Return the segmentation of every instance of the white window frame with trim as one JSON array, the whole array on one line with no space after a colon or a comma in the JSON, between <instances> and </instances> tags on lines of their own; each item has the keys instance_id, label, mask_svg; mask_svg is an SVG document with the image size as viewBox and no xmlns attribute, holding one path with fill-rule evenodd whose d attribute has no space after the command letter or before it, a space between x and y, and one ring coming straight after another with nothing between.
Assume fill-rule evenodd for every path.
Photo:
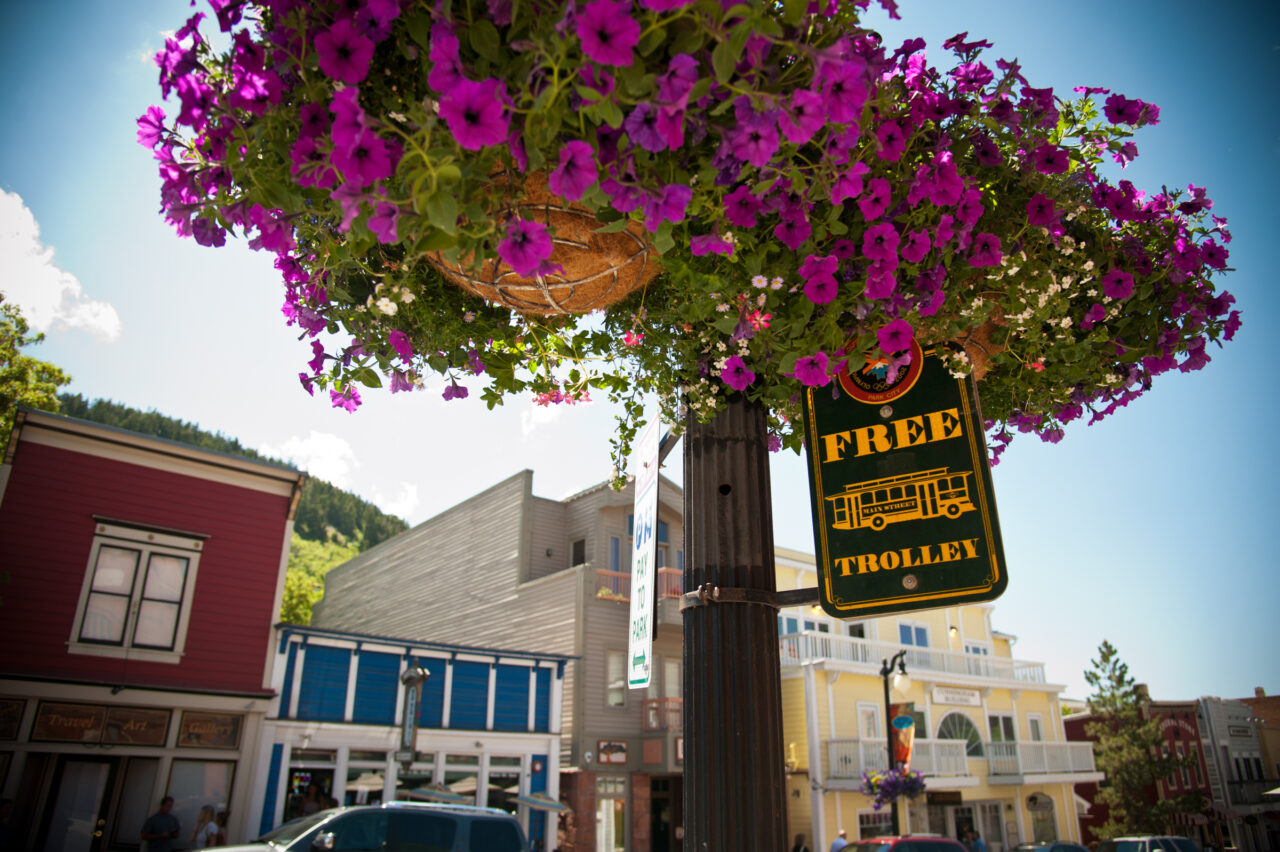
<instances>
[{"instance_id":1,"label":"white window frame with trim","mask_svg":"<svg viewBox=\"0 0 1280 852\"><path fill-rule=\"evenodd\" d=\"M1028 728L1028 740L1031 742L1044 742L1044 728L1042 715L1038 713L1030 713L1026 716Z\"/></svg>"},{"instance_id":2,"label":"white window frame with trim","mask_svg":"<svg viewBox=\"0 0 1280 852\"><path fill-rule=\"evenodd\" d=\"M914 667L924 669L933 669L930 651L930 632L928 623L898 619L897 623L899 644L911 648L906 655L906 662L908 669ZM904 628L909 631L910 641L903 641L903 632ZM918 641L923 634L923 645Z\"/></svg>"},{"instance_id":3,"label":"white window frame with trim","mask_svg":"<svg viewBox=\"0 0 1280 852\"><path fill-rule=\"evenodd\" d=\"M183 657L204 537L197 534L186 534L98 521L67 648L70 653L177 664ZM168 642L161 640L167 627Z\"/></svg>"},{"instance_id":4,"label":"white window frame with trim","mask_svg":"<svg viewBox=\"0 0 1280 852\"><path fill-rule=\"evenodd\" d=\"M605 707L612 709L620 709L627 707L627 689L626 651L619 649L605 649Z\"/></svg>"}]
</instances>

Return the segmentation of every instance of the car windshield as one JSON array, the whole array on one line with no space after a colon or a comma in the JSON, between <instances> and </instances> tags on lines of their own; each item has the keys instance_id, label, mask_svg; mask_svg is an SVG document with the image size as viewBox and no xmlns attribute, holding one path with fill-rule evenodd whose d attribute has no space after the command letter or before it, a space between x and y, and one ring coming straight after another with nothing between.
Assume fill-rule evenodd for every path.
<instances>
[{"instance_id":1,"label":"car windshield","mask_svg":"<svg viewBox=\"0 0 1280 852\"><path fill-rule=\"evenodd\" d=\"M284 846L313 829L334 814L335 810L327 810L293 820L285 823L268 833L259 837L257 842L265 842L274 845Z\"/></svg>"}]
</instances>

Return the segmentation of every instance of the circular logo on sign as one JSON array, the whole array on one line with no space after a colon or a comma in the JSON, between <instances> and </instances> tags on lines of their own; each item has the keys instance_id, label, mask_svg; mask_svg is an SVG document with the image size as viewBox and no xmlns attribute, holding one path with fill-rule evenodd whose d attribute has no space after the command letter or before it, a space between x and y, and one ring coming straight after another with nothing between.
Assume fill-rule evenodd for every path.
<instances>
[{"instance_id":1,"label":"circular logo on sign","mask_svg":"<svg viewBox=\"0 0 1280 852\"><path fill-rule=\"evenodd\" d=\"M853 398L868 404L881 404L898 398L909 392L919 378L923 368L923 350L914 338L910 345L911 363L904 368L899 368L890 381L890 360L882 356L877 358L869 357L863 367L854 373L847 366L839 375L840 386Z\"/></svg>"}]
</instances>

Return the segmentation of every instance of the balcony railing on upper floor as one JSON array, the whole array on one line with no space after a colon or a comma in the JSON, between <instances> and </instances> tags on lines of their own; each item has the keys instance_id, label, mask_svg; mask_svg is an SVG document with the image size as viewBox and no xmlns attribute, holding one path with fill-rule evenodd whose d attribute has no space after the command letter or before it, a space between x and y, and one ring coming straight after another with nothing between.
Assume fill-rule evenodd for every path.
<instances>
[{"instance_id":1,"label":"balcony railing on upper floor","mask_svg":"<svg viewBox=\"0 0 1280 852\"><path fill-rule=\"evenodd\" d=\"M683 702L681 698L657 698L642 700L642 729L646 731L683 730Z\"/></svg>"},{"instance_id":2,"label":"balcony railing on upper floor","mask_svg":"<svg viewBox=\"0 0 1280 852\"><path fill-rule=\"evenodd\" d=\"M1090 743L989 743L983 743L990 776L1022 776L1035 774L1090 773L1096 771ZM839 779L858 779L863 772L883 770L889 762L884 739L828 739L827 744L828 777ZM966 740L933 740L916 738L914 742L910 768L927 776L940 777L962 777L971 775Z\"/></svg>"},{"instance_id":3,"label":"balcony railing on upper floor","mask_svg":"<svg viewBox=\"0 0 1280 852\"><path fill-rule=\"evenodd\" d=\"M991 775L1059 774L1095 771L1094 757L1091 744L1086 742L1051 743L1047 742L1016 743L1000 742L984 743Z\"/></svg>"},{"instance_id":4,"label":"balcony railing on upper floor","mask_svg":"<svg viewBox=\"0 0 1280 852\"><path fill-rule=\"evenodd\" d=\"M904 649L906 653L904 660L908 672L926 672L1029 683L1046 683L1044 664L999 657L985 656L835 635L827 633L806 631L780 637L781 660L783 667L818 660L855 663L877 667Z\"/></svg>"},{"instance_id":5,"label":"balcony railing on upper floor","mask_svg":"<svg viewBox=\"0 0 1280 852\"><path fill-rule=\"evenodd\" d=\"M632 574L625 572L618 572L605 569L596 569L597 578L596 597L609 600L630 601ZM679 598L682 592L682 572L676 568L665 567L657 569L657 578L658 597L663 598Z\"/></svg>"}]
</instances>

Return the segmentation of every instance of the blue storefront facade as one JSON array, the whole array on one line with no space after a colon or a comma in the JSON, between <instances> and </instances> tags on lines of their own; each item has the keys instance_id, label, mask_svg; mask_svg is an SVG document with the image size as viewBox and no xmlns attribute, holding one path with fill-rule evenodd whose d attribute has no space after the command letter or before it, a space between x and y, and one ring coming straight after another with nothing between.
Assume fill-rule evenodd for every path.
<instances>
[{"instance_id":1,"label":"blue storefront facade","mask_svg":"<svg viewBox=\"0 0 1280 852\"><path fill-rule=\"evenodd\" d=\"M277 625L271 660L272 684L276 692L265 722L248 823L254 836L304 813L338 804L359 804L393 800L453 801L504 808L518 814L535 850L555 848L555 815L518 799L539 793L554 803L559 796L561 706L567 657L413 641L292 625ZM399 761L406 692L400 674L416 665L429 672L422 685L412 759L407 771Z\"/></svg>"}]
</instances>

